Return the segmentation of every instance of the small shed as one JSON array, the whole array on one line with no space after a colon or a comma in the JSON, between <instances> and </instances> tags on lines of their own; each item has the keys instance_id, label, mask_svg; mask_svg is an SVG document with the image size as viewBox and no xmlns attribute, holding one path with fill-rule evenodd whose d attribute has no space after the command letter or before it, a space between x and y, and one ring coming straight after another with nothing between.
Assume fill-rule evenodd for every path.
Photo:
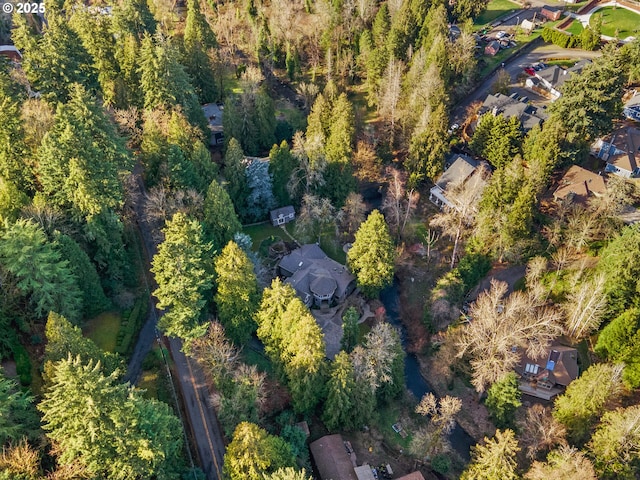
<instances>
[{"instance_id":1,"label":"small shed","mask_svg":"<svg viewBox=\"0 0 640 480\"><path fill-rule=\"evenodd\" d=\"M278 226L283 225L290 222L295 219L295 211L293 206L290 205L283 207L270 211L270 219L273 226Z\"/></svg>"},{"instance_id":2,"label":"small shed","mask_svg":"<svg viewBox=\"0 0 640 480\"><path fill-rule=\"evenodd\" d=\"M542 16L546 18L551 21L556 21L560 19L562 12L560 9L546 5L544 6L543 6L540 12Z\"/></svg>"},{"instance_id":3,"label":"small shed","mask_svg":"<svg viewBox=\"0 0 640 480\"><path fill-rule=\"evenodd\" d=\"M499 42L495 40L491 42L485 47L485 52L484 50L485 55L494 56L499 52L501 47Z\"/></svg>"},{"instance_id":4,"label":"small shed","mask_svg":"<svg viewBox=\"0 0 640 480\"><path fill-rule=\"evenodd\" d=\"M0 45L0 56L3 56L14 62L21 62L22 56L20 52L15 46L11 45Z\"/></svg>"}]
</instances>

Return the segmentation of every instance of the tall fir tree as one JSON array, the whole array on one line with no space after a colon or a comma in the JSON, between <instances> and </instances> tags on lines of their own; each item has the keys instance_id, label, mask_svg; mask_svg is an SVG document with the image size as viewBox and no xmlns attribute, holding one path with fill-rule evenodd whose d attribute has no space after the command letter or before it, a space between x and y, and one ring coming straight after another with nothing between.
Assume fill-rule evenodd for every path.
<instances>
[{"instance_id":1,"label":"tall fir tree","mask_svg":"<svg viewBox=\"0 0 640 480\"><path fill-rule=\"evenodd\" d=\"M235 234L241 231L242 227L234 209L233 203L227 192L217 180L213 180L208 188L204 202L203 209L204 212L203 225L206 237L212 244L213 251L220 251L229 241L233 239Z\"/></svg>"},{"instance_id":2,"label":"tall fir tree","mask_svg":"<svg viewBox=\"0 0 640 480\"><path fill-rule=\"evenodd\" d=\"M178 337L187 342L202 336L206 332L207 324L202 322L202 317L207 301L207 296L212 286L211 278L212 267L209 255L210 245L205 242L201 225L195 220L191 220L181 213L176 213L163 230L165 238L158 248L158 253L154 256L151 270L159 287L153 293L159 301L157 307L167 310L158 323L158 327L169 336Z\"/></svg>"},{"instance_id":3,"label":"tall fir tree","mask_svg":"<svg viewBox=\"0 0 640 480\"><path fill-rule=\"evenodd\" d=\"M235 242L230 241L215 260L216 292L214 299L218 310L218 316L229 338L238 345L246 344L255 330L256 326L253 316L257 308L259 297L257 280L253 270L254 266L251 261Z\"/></svg>"},{"instance_id":4,"label":"tall fir tree","mask_svg":"<svg viewBox=\"0 0 640 480\"><path fill-rule=\"evenodd\" d=\"M228 145L224 160L225 166L223 173L227 182L227 190L238 214L241 217L245 216L246 204L246 199L249 192L247 184L247 180L245 171L246 167L244 161L244 154L241 145L235 138L231 138Z\"/></svg>"}]
</instances>

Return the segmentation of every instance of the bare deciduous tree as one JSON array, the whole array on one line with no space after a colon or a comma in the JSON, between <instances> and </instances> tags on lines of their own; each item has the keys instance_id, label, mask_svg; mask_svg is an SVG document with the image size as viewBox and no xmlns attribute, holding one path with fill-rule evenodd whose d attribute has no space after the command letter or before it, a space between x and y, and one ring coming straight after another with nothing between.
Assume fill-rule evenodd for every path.
<instances>
[{"instance_id":1,"label":"bare deciduous tree","mask_svg":"<svg viewBox=\"0 0 640 480\"><path fill-rule=\"evenodd\" d=\"M392 326L384 321L375 325L367 335L364 346L359 345L351 352L351 358L354 368L355 377L358 381L362 381L371 386L374 391L382 384L392 381L392 366L396 353L399 341L399 337Z\"/></svg>"},{"instance_id":2,"label":"bare deciduous tree","mask_svg":"<svg viewBox=\"0 0 640 480\"><path fill-rule=\"evenodd\" d=\"M455 425L455 418L462 407L462 402L459 398L450 396L445 396L438 401L432 393L428 393L422 398L415 411L421 415L430 417L430 421L428 425L419 429L414 435L411 445L412 452L422 458L431 459L435 456L446 453L451 450L451 445L448 439L448 435L453 429Z\"/></svg>"},{"instance_id":3,"label":"bare deciduous tree","mask_svg":"<svg viewBox=\"0 0 640 480\"><path fill-rule=\"evenodd\" d=\"M589 280L585 281L578 281L574 282L574 287L563 306L566 317L565 322L565 334L576 340L581 340L598 328L601 322L607 306L607 297L605 291L605 276L600 274Z\"/></svg>"},{"instance_id":4,"label":"bare deciduous tree","mask_svg":"<svg viewBox=\"0 0 640 480\"><path fill-rule=\"evenodd\" d=\"M366 206L361 195L352 191L347 197L344 205L341 210L339 218L342 229L351 239L361 224L366 219Z\"/></svg>"},{"instance_id":5,"label":"bare deciduous tree","mask_svg":"<svg viewBox=\"0 0 640 480\"><path fill-rule=\"evenodd\" d=\"M471 322L466 326L458 344L459 349L458 356L469 355L473 374L472 382L478 392L483 392L487 386L500 380L516 366L523 351L532 358L539 358L544 354L551 341L561 334L560 312L529 293L517 291L507 296L507 283L493 280L489 291L483 292L471 306L470 311Z\"/></svg>"},{"instance_id":6,"label":"bare deciduous tree","mask_svg":"<svg viewBox=\"0 0 640 480\"><path fill-rule=\"evenodd\" d=\"M391 229L395 231L397 238L400 238L404 232L407 223L417 206L419 199L419 193L412 189L407 191L405 187L406 183L406 175L395 168L388 168L388 174L389 182L388 189L383 202L382 207L387 216L386 217Z\"/></svg>"},{"instance_id":7,"label":"bare deciduous tree","mask_svg":"<svg viewBox=\"0 0 640 480\"><path fill-rule=\"evenodd\" d=\"M319 187L324 185L324 172L327 163L324 154L324 146L321 138L305 139L303 132L296 132L293 138L293 147L291 153L296 158L298 166L292 173L286 188L292 197L296 197L301 192L308 195L314 187Z\"/></svg>"},{"instance_id":8,"label":"bare deciduous tree","mask_svg":"<svg viewBox=\"0 0 640 480\"><path fill-rule=\"evenodd\" d=\"M402 78L404 70L404 63L392 57L391 57L387 66L384 79L381 83L381 89L378 98L378 110L381 116L389 123L390 129L390 138L389 143L393 145L396 123L398 117L399 111L398 107L402 90Z\"/></svg>"},{"instance_id":9,"label":"bare deciduous tree","mask_svg":"<svg viewBox=\"0 0 640 480\"><path fill-rule=\"evenodd\" d=\"M597 478L594 468L590 460L582 452L575 448L566 445L549 453L546 462L534 462L531 468L524 477L527 480L548 480L554 478L565 480L596 480Z\"/></svg>"},{"instance_id":10,"label":"bare deciduous tree","mask_svg":"<svg viewBox=\"0 0 640 480\"><path fill-rule=\"evenodd\" d=\"M231 375L236 369L239 357L239 352L233 344L225 336L224 328L218 321L211 321L206 335L196 339L189 344L189 354L194 357L207 373L211 375L216 384L223 379Z\"/></svg>"},{"instance_id":11,"label":"bare deciduous tree","mask_svg":"<svg viewBox=\"0 0 640 480\"><path fill-rule=\"evenodd\" d=\"M375 150L371 144L363 141L359 141L353 159L354 169L354 173L357 179L365 181L378 182L382 180L382 172L381 161L378 157Z\"/></svg>"},{"instance_id":12,"label":"bare deciduous tree","mask_svg":"<svg viewBox=\"0 0 640 480\"><path fill-rule=\"evenodd\" d=\"M519 440L521 445L526 451L526 457L532 460L537 459L540 453L545 453L557 446L566 444L565 436L566 432L565 428L553 418L549 409L539 404L535 404L527 409L525 418L518 422L519 430Z\"/></svg>"},{"instance_id":13,"label":"bare deciduous tree","mask_svg":"<svg viewBox=\"0 0 640 480\"><path fill-rule=\"evenodd\" d=\"M305 194L302 200L302 204L296 222L295 231L297 236L303 241L316 240L319 244L323 233L330 230L335 234L336 228L336 214L335 209L329 199L309 194Z\"/></svg>"}]
</instances>

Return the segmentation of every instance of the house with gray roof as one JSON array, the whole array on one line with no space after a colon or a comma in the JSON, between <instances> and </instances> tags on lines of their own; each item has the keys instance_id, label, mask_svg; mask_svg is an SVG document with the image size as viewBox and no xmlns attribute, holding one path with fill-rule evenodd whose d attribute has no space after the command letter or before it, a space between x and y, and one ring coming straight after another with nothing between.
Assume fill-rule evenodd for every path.
<instances>
[{"instance_id":1,"label":"house with gray roof","mask_svg":"<svg viewBox=\"0 0 640 480\"><path fill-rule=\"evenodd\" d=\"M436 183L430 190L429 200L441 208L452 208L459 209L458 205L449 193L455 188L471 180L478 183L478 187L477 192L479 201L479 195L486 184L484 174L487 170L483 163L485 162L478 162L465 154L454 154L449 156L445 166L445 170Z\"/></svg>"},{"instance_id":2,"label":"house with gray roof","mask_svg":"<svg viewBox=\"0 0 640 480\"><path fill-rule=\"evenodd\" d=\"M489 112L495 116L502 114L506 120L514 117L518 118L522 126L523 131L527 132L537 125L541 125L548 116L544 111L518 99L516 95L509 96L498 93L496 94L489 94L485 100L479 111L479 116Z\"/></svg>"},{"instance_id":3,"label":"house with gray roof","mask_svg":"<svg viewBox=\"0 0 640 480\"><path fill-rule=\"evenodd\" d=\"M224 144L223 123L222 124L223 107L215 103L211 103L202 105L203 112L208 122L209 129L211 133L209 144L212 147L219 147Z\"/></svg>"},{"instance_id":4,"label":"house with gray roof","mask_svg":"<svg viewBox=\"0 0 640 480\"><path fill-rule=\"evenodd\" d=\"M306 244L283 257L278 266L279 273L285 278L285 282L291 285L307 306L327 307L344 301L348 295L354 291L356 285L354 276L349 272L345 266L328 257L317 244Z\"/></svg>"},{"instance_id":5,"label":"house with gray roof","mask_svg":"<svg viewBox=\"0 0 640 480\"><path fill-rule=\"evenodd\" d=\"M640 122L640 92L636 92L633 97L626 102L624 106L623 113L628 119Z\"/></svg>"},{"instance_id":6,"label":"house with gray roof","mask_svg":"<svg viewBox=\"0 0 640 480\"><path fill-rule=\"evenodd\" d=\"M629 126L621 126L608 135L597 140L591 147L591 153L606 162L605 171L624 178L633 178L640 177L640 129Z\"/></svg>"},{"instance_id":7,"label":"house with gray roof","mask_svg":"<svg viewBox=\"0 0 640 480\"><path fill-rule=\"evenodd\" d=\"M295 219L295 210L293 206L289 205L290 206L281 207L270 211L270 219L273 226L278 226L283 225L292 221Z\"/></svg>"},{"instance_id":8,"label":"house with gray roof","mask_svg":"<svg viewBox=\"0 0 640 480\"><path fill-rule=\"evenodd\" d=\"M589 60L585 59L578 62L573 66L567 69L564 69L556 65L551 66L535 72L535 77L540 81L539 85L550 93L554 100L559 98L562 95L561 88L566 81L574 74L579 74L585 66L592 62Z\"/></svg>"}]
</instances>

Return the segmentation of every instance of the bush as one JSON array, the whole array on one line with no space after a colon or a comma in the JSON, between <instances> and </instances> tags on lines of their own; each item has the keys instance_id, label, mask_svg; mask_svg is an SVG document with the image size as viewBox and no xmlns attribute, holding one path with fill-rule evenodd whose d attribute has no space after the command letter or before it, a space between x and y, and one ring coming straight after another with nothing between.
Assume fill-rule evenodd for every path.
<instances>
[{"instance_id":1,"label":"bush","mask_svg":"<svg viewBox=\"0 0 640 480\"><path fill-rule=\"evenodd\" d=\"M146 317L149 305L148 302L148 297L145 293L138 299L130 311L125 311L123 314L116 342L116 352L122 355L126 355L130 354L135 342L138 333Z\"/></svg>"},{"instance_id":2,"label":"bush","mask_svg":"<svg viewBox=\"0 0 640 480\"><path fill-rule=\"evenodd\" d=\"M487 399L485 404L491 415L496 426L501 429L513 427L514 417L514 412L521 404L520 398L521 393L518 387L518 380L516 374L511 372L502 380L493 384L489 389Z\"/></svg>"},{"instance_id":3,"label":"bush","mask_svg":"<svg viewBox=\"0 0 640 480\"><path fill-rule=\"evenodd\" d=\"M439 474L444 475L448 473L451 467L451 461L448 455L442 454L434 456L431 462L431 466L432 470Z\"/></svg>"}]
</instances>

